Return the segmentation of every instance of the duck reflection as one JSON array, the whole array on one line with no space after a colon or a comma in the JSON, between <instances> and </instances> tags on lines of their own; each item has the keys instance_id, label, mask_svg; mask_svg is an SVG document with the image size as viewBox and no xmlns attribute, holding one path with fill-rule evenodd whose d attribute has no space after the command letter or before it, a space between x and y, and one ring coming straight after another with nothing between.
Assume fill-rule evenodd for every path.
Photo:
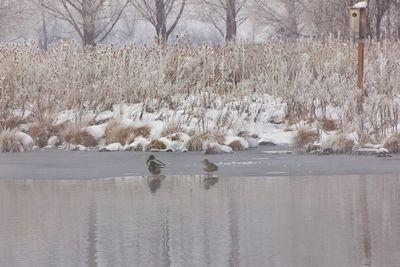
<instances>
[{"instance_id":1,"label":"duck reflection","mask_svg":"<svg viewBox=\"0 0 400 267\"><path fill-rule=\"evenodd\" d=\"M208 190L212 187L213 187L217 182L218 184L219 178L213 177L215 178L204 178L203 184L203 188L206 190Z\"/></svg>"},{"instance_id":2,"label":"duck reflection","mask_svg":"<svg viewBox=\"0 0 400 267\"><path fill-rule=\"evenodd\" d=\"M162 182L165 178L165 176L163 175L158 175L156 176L148 176L147 178L147 182L151 193L154 194L155 194L158 189L160 189Z\"/></svg>"}]
</instances>

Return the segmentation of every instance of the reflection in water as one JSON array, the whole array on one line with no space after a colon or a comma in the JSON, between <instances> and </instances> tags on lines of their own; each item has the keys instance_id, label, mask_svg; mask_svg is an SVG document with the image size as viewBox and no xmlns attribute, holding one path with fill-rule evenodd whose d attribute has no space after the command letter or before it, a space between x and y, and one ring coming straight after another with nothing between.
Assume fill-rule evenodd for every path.
<instances>
[{"instance_id":1,"label":"reflection in water","mask_svg":"<svg viewBox=\"0 0 400 267\"><path fill-rule=\"evenodd\" d=\"M212 178L206 177L208 178L204 178L203 185L204 189L208 190L209 189L217 183L218 183L218 180L220 179L216 178Z\"/></svg>"},{"instance_id":2,"label":"reflection in water","mask_svg":"<svg viewBox=\"0 0 400 267\"><path fill-rule=\"evenodd\" d=\"M397 266L400 261L400 193L400 177L394 175L368 176L282 178L221 178L209 181L202 176L116 178L103 180L81 181L50 181L26 180L0 181L0 266L209 266Z\"/></svg>"},{"instance_id":3,"label":"reflection in water","mask_svg":"<svg viewBox=\"0 0 400 267\"><path fill-rule=\"evenodd\" d=\"M156 192L161 186L162 180L166 179L164 175L154 175L152 176L148 176L147 178L147 182L151 193L156 193Z\"/></svg>"}]
</instances>

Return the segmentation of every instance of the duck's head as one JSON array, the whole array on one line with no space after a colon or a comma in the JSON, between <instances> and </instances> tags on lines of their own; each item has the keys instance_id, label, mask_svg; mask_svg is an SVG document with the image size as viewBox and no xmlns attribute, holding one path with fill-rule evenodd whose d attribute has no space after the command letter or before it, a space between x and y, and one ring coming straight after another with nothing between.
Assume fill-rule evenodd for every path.
<instances>
[{"instance_id":1,"label":"duck's head","mask_svg":"<svg viewBox=\"0 0 400 267\"><path fill-rule=\"evenodd\" d=\"M153 155L149 155L149 158L148 156L147 161L155 159L155 156Z\"/></svg>"},{"instance_id":2,"label":"duck's head","mask_svg":"<svg viewBox=\"0 0 400 267\"><path fill-rule=\"evenodd\" d=\"M208 159L205 159L200 163L207 164L209 163L209 160Z\"/></svg>"}]
</instances>

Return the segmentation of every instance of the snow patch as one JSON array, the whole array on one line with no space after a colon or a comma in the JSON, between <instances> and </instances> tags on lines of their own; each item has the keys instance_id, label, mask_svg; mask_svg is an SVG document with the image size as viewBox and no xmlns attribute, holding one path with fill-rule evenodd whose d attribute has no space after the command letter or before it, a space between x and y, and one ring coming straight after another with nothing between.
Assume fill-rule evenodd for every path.
<instances>
[{"instance_id":1,"label":"snow patch","mask_svg":"<svg viewBox=\"0 0 400 267\"><path fill-rule=\"evenodd\" d=\"M61 143L60 139L57 136L53 136L49 138L47 144L50 147L55 147L61 144Z\"/></svg>"},{"instance_id":2,"label":"snow patch","mask_svg":"<svg viewBox=\"0 0 400 267\"><path fill-rule=\"evenodd\" d=\"M34 146L34 142L33 138L29 135L25 133L19 131L15 133L15 136L20 139L22 144L26 147L31 148Z\"/></svg>"},{"instance_id":3,"label":"snow patch","mask_svg":"<svg viewBox=\"0 0 400 267\"><path fill-rule=\"evenodd\" d=\"M359 9L363 8L367 8L368 6L368 2L364 1L361 1L359 2L354 5L353 4L353 8L361 8Z\"/></svg>"},{"instance_id":4,"label":"snow patch","mask_svg":"<svg viewBox=\"0 0 400 267\"><path fill-rule=\"evenodd\" d=\"M109 123L102 123L104 124L90 126L86 128L86 131L90 134L97 140L99 140L104 137L106 128L108 124Z\"/></svg>"},{"instance_id":5,"label":"snow patch","mask_svg":"<svg viewBox=\"0 0 400 267\"><path fill-rule=\"evenodd\" d=\"M121 151L123 150L123 146L119 143L113 143L106 146L103 146L99 148L99 151L107 151L112 152Z\"/></svg>"}]
</instances>

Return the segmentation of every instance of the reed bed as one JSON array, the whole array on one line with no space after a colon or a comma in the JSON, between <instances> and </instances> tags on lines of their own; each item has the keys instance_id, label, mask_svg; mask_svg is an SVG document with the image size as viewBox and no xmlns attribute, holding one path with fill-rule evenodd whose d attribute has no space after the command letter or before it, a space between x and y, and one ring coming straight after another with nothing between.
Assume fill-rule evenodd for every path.
<instances>
[{"instance_id":1,"label":"reed bed","mask_svg":"<svg viewBox=\"0 0 400 267\"><path fill-rule=\"evenodd\" d=\"M83 114L89 111L99 112L110 109L113 104L130 103L143 103L142 114L137 114L138 118L145 112L155 112L162 108L183 109L193 117L197 117L201 129L206 132L202 110L211 109L221 110L219 125L231 123L224 115L234 110L239 117L247 112L251 103L264 94L280 97L286 105L286 122L314 121L320 118L334 119L338 129L357 129L357 123L362 120L367 131L377 139L381 139L389 132L397 132L399 115L400 67L400 42L386 40L382 42L370 42L366 43L365 86L368 95L364 104L363 115L357 115L356 63L356 48L352 44L339 40L300 40L296 41L273 41L261 44L241 43L215 47L205 46L193 47L184 43L171 46L143 45L118 46L100 45L89 51L83 51L76 42L60 42L50 47L47 52L40 51L35 44L0 44L0 122L18 117L36 122L51 120L54 114L66 110L77 110ZM331 118L329 112L331 107L340 109L339 118Z\"/></svg>"}]
</instances>

